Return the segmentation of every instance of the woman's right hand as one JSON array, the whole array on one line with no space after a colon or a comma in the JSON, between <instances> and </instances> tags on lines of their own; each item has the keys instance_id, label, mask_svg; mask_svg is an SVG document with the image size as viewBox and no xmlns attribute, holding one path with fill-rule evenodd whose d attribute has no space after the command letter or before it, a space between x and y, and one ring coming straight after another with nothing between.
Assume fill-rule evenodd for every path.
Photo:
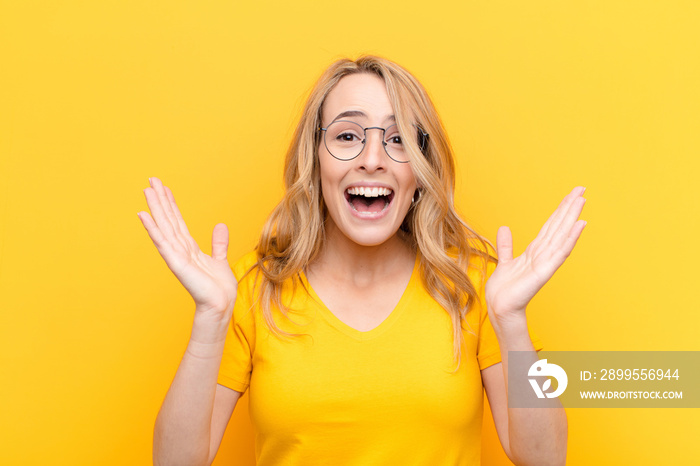
<instances>
[{"instance_id":1,"label":"woman's right hand","mask_svg":"<svg viewBox=\"0 0 700 466\"><path fill-rule=\"evenodd\" d=\"M151 187L144 189L145 196L152 216L143 210L138 215L154 244L170 269L195 300L198 315L207 317L206 321L228 324L236 298L237 282L227 260L228 238L228 230L225 224L217 224L214 228L212 238L212 256L204 254L190 235L170 189L162 184L158 178L149 179Z\"/></svg>"}]
</instances>

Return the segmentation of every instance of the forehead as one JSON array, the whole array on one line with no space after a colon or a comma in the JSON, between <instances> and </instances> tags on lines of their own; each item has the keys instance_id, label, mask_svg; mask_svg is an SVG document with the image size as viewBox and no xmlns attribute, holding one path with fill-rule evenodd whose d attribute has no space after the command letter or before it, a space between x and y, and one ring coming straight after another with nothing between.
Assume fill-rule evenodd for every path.
<instances>
[{"instance_id":1,"label":"forehead","mask_svg":"<svg viewBox=\"0 0 700 466\"><path fill-rule=\"evenodd\" d=\"M384 121L394 114L388 95L384 81L376 75L361 73L343 77L329 93L324 102L322 111L323 123L329 123L341 113L349 111L358 111L366 114L368 120Z\"/></svg>"}]
</instances>

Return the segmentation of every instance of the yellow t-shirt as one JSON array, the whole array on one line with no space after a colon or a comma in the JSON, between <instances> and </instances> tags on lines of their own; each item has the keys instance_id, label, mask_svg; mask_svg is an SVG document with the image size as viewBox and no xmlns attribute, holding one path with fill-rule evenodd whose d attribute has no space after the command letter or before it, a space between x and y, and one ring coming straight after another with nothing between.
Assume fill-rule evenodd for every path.
<instances>
[{"instance_id":1,"label":"yellow t-shirt","mask_svg":"<svg viewBox=\"0 0 700 466\"><path fill-rule=\"evenodd\" d=\"M254 270L240 282L240 278L255 261L255 253L243 257L233 268L239 282L238 294L217 383L240 392L249 389L250 414L256 433L257 465L422 465L480 465L483 405L481 370L501 361L498 344L483 301L469 311L467 319L474 334L465 328L461 368L454 374L452 326L448 313L434 301L423 287L417 259L410 281L397 306L386 320L370 331L358 331L340 321L321 301L302 275L303 286L285 288L283 297L292 309L288 314L293 323L275 311L275 322L285 331L307 335L281 339L270 333L259 310L253 306ZM470 278L483 296L484 281L477 269L469 271ZM539 340L532 339L536 349L542 349Z\"/></svg>"}]
</instances>

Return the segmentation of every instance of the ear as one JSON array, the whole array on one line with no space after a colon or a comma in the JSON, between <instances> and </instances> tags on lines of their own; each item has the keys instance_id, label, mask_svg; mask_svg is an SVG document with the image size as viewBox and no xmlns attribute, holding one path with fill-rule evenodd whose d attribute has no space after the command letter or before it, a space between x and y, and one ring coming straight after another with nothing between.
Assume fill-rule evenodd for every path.
<instances>
[{"instance_id":1,"label":"ear","mask_svg":"<svg viewBox=\"0 0 700 466\"><path fill-rule=\"evenodd\" d=\"M421 153L425 156L428 148L429 142L429 134L422 130L423 129L418 128L419 135L418 137L419 141L419 145Z\"/></svg>"}]
</instances>

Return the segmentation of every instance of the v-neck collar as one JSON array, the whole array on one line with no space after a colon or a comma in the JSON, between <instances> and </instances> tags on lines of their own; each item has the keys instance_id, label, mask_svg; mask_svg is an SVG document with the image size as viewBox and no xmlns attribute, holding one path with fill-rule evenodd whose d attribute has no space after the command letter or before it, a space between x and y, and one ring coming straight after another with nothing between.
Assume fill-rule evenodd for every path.
<instances>
[{"instance_id":1,"label":"v-neck collar","mask_svg":"<svg viewBox=\"0 0 700 466\"><path fill-rule=\"evenodd\" d=\"M399 318L410 301L413 294L420 279L420 254L417 252L412 273L408 283L402 295L397 304L388 317L383 320L379 325L372 329L367 331L361 331L345 323L341 320L330 310L316 293L310 284L303 270L300 275L303 285L308 291L311 300L315 303L321 314L330 325L351 338L361 341L371 340L379 336L388 330Z\"/></svg>"}]
</instances>

